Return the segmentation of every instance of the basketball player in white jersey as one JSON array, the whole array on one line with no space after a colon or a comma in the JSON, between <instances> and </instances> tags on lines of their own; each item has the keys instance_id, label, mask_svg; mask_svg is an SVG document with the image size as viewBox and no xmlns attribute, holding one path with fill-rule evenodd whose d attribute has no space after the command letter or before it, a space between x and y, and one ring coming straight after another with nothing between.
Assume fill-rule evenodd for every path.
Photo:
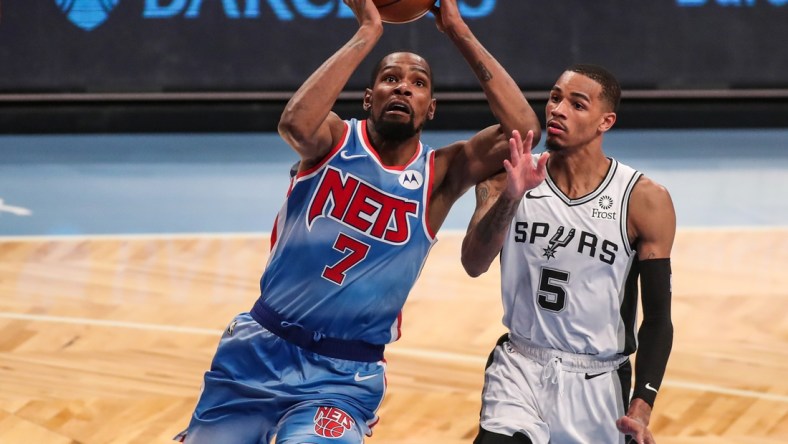
<instances>
[{"instance_id":1,"label":"basketball player in white jersey","mask_svg":"<svg viewBox=\"0 0 788 444\"><path fill-rule=\"evenodd\" d=\"M610 72L593 65L573 65L562 74L551 91L546 108L546 129L547 163L546 178L531 153L532 136L521 139L517 132L510 141L511 161L504 161L505 172L476 185L477 205L462 246L462 263L470 276L482 275L500 252L504 324L509 330L492 352L485 374L478 444L551 443L654 443L648 426L654 400L661 383L671 349L673 330L670 315L670 255L676 228L674 207L667 190L637 171L605 155L602 144L604 134L614 125L620 94L619 84ZM631 367L628 356L638 349L634 388L630 398ZM638 276L642 295L643 321L637 328Z\"/></svg>"}]
</instances>

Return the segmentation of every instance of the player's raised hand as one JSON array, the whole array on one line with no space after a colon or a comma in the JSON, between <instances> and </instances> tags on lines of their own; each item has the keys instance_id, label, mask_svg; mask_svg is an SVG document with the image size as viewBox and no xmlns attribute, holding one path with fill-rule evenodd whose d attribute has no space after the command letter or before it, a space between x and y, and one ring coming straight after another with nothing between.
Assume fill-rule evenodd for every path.
<instances>
[{"instance_id":1,"label":"player's raised hand","mask_svg":"<svg viewBox=\"0 0 788 444\"><path fill-rule=\"evenodd\" d=\"M524 140L522 138L518 130L514 130L512 136L509 140L510 150L510 159L504 160L504 167L507 173L507 181L504 193L508 198L517 201L521 199L526 191L537 186L545 179L546 171L546 165L549 157L549 153L543 153L539 158L535 165L532 156L533 131L528 131Z\"/></svg>"},{"instance_id":2,"label":"player's raised hand","mask_svg":"<svg viewBox=\"0 0 788 444\"><path fill-rule=\"evenodd\" d=\"M451 29L458 24L463 24L464 22L460 14L457 4L457 0L440 0L440 6L433 4L431 11L435 17L437 28L442 32L446 32L447 29Z\"/></svg>"},{"instance_id":3,"label":"player's raised hand","mask_svg":"<svg viewBox=\"0 0 788 444\"><path fill-rule=\"evenodd\" d=\"M343 0L346 5L352 10L358 21L360 26L369 25L382 26L382 21L378 10L372 0Z\"/></svg>"}]
</instances>

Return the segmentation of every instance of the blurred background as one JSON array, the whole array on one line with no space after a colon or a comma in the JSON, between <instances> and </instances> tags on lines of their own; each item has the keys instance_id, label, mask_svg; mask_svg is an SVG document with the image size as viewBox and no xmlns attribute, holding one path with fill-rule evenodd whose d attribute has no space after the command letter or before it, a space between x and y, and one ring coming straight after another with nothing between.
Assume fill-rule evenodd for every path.
<instances>
[{"instance_id":1,"label":"blurred background","mask_svg":"<svg viewBox=\"0 0 788 444\"><path fill-rule=\"evenodd\" d=\"M74 132L273 131L283 104L306 77L353 33L357 21L341 0L69 0L5 1L0 4L0 131L7 133ZM459 0L460 10L478 37L509 71L540 113L548 90L565 67L573 63L597 63L617 74L625 92L618 128L688 128L785 127L788 107L788 3L784 0L656 0L635 3L619 0ZM379 45L350 82L336 108L344 115L361 114L359 101L375 61L392 50L407 49L423 54L432 64L441 111L429 129L475 129L492 121L475 78L448 40L440 35L429 17L410 24L387 26Z\"/></svg>"}]
</instances>

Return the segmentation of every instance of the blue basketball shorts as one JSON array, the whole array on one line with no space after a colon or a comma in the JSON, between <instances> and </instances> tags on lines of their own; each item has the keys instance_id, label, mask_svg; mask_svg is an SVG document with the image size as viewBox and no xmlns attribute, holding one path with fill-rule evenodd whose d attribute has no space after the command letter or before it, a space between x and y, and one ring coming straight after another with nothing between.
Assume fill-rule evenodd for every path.
<instances>
[{"instance_id":1,"label":"blue basketball shorts","mask_svg":"<svg viewBox=\"0 0 788 444\"><path fill-rule=\"evenodd\" d=\"M174 439L188 443L197 444L231 443L236 444L269 444L275 435L277 444L314 443L360 443L372 433L371 429L378 420L376 413L382 401L386 389L385 362L358 362L327 357L303 349L275 335L261 326L246 312L235 317L223 334L209 371L205 373L203 387L188 429Z\"/></svg>"}]
</instances>

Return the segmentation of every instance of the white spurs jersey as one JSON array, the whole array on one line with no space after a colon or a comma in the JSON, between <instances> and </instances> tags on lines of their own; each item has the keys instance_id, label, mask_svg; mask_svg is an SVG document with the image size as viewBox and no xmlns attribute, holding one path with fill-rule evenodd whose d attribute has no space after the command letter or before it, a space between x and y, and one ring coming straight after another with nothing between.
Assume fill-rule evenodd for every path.
<instances>
[{"instance_id":1,"label":"white spurs jersey","mask_svg":"<svg viewBox=\"0 0 788 444\"><path fill-rule=\"evenodd\" d=\"M612 159L609 171L600 185L592 193L577 199L570 199L557 187L548 175L544 182L524 195L511 224L501 252L501 276L504 313L503 322L512 334L539 347L547 347L573 353L591 355L604 359L630 354L636 350L635 322L637 315L637 268L636 253L628 242L627 229L627 212L630 194L641 173Z\"/></svg>"}]
</instances>

